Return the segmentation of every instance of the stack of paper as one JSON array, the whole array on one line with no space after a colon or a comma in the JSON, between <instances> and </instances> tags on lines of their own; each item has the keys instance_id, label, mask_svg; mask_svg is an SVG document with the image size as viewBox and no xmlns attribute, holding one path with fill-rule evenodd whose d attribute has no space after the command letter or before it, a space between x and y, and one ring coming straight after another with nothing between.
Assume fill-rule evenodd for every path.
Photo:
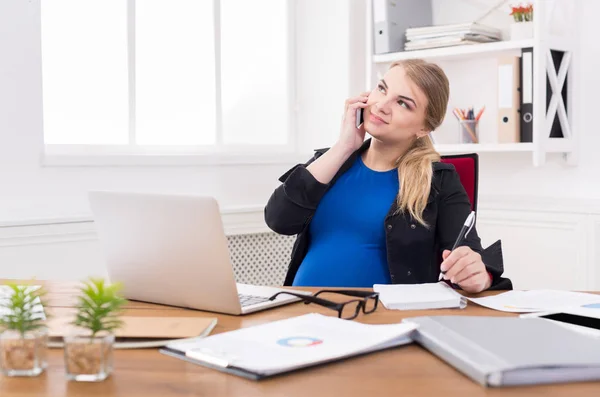
<instances>
[{"instance_id":1,"label":"stack of paper","mask_svg":"<svg viewBox=\"0 0 600 397\"><path fill-rule=\"evenodd\" d=\"M463 24L456 24L414 28L410 28L406 30L406 39L405 50L412 50L445 47L458 45L484 43L497 41L501 40L501 30L476 23L465 23Z\"/></svg>"},{"instance_id":2,"label":"stack of paper","mask_svg":"<svg viewBox=\"0 0 600 397\"><path fill-rule=\"evenodd\" d=\"M381 284L374 284L373 289L380 294L380 300L387 309L410 310L453 308L462 308L466 307L466 298L454 290L444 282L437 283L415 284L397 284L393 285Z\"/></svg>"},{"instance_id":3,"label":"stack of paper","mask_svg":"<svg viewBox=\"0 0 600 397\"><path fill-rule=\"evenodd\" d=\"M313 313L274 322L215 335L193 342L182 344L169 344L166 349L160 349L162 353L205 366L252 379L257 379L310 366L405 344L412 342L409 335L417 326L409 324L370 325Z\"/></svg>"}]
</instances>

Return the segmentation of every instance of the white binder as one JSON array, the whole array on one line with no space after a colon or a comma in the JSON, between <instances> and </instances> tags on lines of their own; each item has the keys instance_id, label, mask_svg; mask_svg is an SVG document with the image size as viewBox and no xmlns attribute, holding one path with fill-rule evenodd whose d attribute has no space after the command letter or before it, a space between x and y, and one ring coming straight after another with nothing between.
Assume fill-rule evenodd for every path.
<instances>
[{"instance_id":1,"label":"white binder","mask_svg":"<svg viewBox=\"0 0 600 397\"><path fill-rule=\"evenodd\" d=\"M374 40L373 47L375 54L380 54L403 51L405 42L405 30L412 27L419 27L432 25L432 13L431 2L427 0L372 0L373 11L373 36Z\"/></svg>"}]
</instances>

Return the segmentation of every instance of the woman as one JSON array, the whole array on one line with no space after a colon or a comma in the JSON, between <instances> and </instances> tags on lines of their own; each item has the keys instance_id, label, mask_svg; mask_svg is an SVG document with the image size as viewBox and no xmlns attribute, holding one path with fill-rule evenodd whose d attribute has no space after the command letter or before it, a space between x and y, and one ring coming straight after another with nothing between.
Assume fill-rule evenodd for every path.
<instances>
[{"instance_id":1,"label":"woman","mask_svg":"<svg viewBox=\"0 0 600 397\"><path fill-rule=\"evenodd\" d=\"M471 230L459 248L450 251L470 211L469 199L453 166L441 162L429 136L443 121L447 108L449 93L448 79L437 65L420 60L409 60L393 64L373 91L347 100L339 139L329 150L317 150L313 158L305 164L294 167L279 179L284 183L274 191L265 209L266 224L275 232L288 235L298 234L284 285L310 286L371 287L377 283L416 283L437 282L440 271L445 272L444 278L468 292L476 293L491 288L512 289L511 281L501 277L503 269L500 241L483 250L475 228ZM356 112L363 108L364 123L356 128ZM363 141L367 130L373 139Z\"/></svg>"}]
</instances>

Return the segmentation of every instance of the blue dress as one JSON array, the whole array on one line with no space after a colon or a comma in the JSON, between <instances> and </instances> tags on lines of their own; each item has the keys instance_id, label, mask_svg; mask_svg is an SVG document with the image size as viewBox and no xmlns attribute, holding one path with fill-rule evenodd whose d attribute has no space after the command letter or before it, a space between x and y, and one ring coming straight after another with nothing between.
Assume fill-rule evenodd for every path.
<instances>
[{"instance_id":1,"label":"blue dress","mask_svg":"<svg viewBox=\"0 0 600 397\"><path fill-rule=\"evenodd\" d=\"M397 169L381 172L367 168L360 156L351 168L339 177L336 182L321 199L309 227L309 246L308 251L294 279L293 286L364 287L372 287L375 283L386 284L391 283L386 254L386 244L384 220L398 194L399 186Z\"/></svg>"}]
</instances>

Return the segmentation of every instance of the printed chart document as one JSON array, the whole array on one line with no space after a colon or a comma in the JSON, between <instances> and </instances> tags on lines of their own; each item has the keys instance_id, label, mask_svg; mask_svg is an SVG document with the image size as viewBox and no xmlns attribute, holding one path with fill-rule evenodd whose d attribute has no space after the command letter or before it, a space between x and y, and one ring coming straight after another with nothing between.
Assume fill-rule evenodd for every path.
<instances>
[{"instance_id":1,"label":"printed chart document","mask_svg":"<svg viewBox=\"0 0 600 397\"><path fill-rule=\"evenodd\" d=\"M526 313L531 312L546 311L568 306L600 305L600 295L586 293L557 290L537 290L521 291L513 290L498 295L480 298L467 298L471 301L479 305L492 309L505 312Z\"/></svg>"},{"instance_id":2,"label":"printed chart document","mask_svg":"<svg viewBox=\"0 0 600 397\"><path fill-rule=\"evenodd\" d=\"M417 326L410 324L370 325L313 313L207 337L194 342L181 345L170 344L159 352L219 370L255 380L282 373L327 362L410 343L412 342L409 335Z\"/></svg>"},{"instance_id":3,"label":"printed chart document","mask_svg":"<svg viewBox=\"0 0 600 397\"><path fill-rule=\"evenodd\" d=\"M466 298L457 292L444 282L436 283L414 284L395 284L391 285L385 284L374 284L373 289L380 294L380 300L387 309L408 310L434 309L451 308L465 308L467 302Z\"/></svg>"}]
</instances>

